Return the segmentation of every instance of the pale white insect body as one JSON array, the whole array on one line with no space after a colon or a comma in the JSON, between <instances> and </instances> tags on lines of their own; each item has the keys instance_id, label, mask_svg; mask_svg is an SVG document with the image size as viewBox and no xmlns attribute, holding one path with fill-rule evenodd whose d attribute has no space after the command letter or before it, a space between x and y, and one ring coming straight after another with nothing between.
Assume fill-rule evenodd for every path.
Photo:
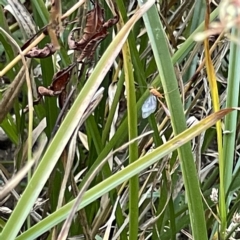
<instances>
[{"instance_id":1,"label":"pale white insect body","mask_svg":"<svg viewBox=\"0 0 240 240\"><path fill-rule=\"evenodd\" d=\"M156 96L155 96L151 94L145 101L142 106L141 111L142 109L142 117L143 119L147 118L150 114L154 113L157 108L157 100Z\"/></svg>"}]
</instances>

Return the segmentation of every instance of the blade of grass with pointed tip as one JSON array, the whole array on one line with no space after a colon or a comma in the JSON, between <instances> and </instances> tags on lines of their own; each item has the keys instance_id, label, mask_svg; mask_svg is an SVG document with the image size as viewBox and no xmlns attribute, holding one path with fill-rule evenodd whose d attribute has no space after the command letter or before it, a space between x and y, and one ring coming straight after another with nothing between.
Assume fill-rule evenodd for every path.
<instances>
[{"instance_id":1,"label":"blade of grass with pointed tip","mask_svg":"<svg viewBox=\"0 0 240 240\"><path fill-rule=\"evenodd\" d=\"M186 129L186 122L181 101L180 94L178 90L178 85L167 44L165 33L161 24L156 6L153 6L143 17L148 35L150 40L153 52L163 87L168 108L170 112L172 125L175 136ZM198 178L190 143L188 143L178 149L178 155L180 159L181 167L187 196L192 232L195 240L200 240L207 239L207 233L203 207ZM140 5L146 2L138 0Z\"/></svg>"},{"instance_id":2,"label":"blade of grass with pointed tip","mask_svg":"<svg viewBox=\"0 0 240 240\"><path fill-rule=\"evenodd\" d=\"M237 127L237 120L238 112L233 112L227 116L226 115L225 122L225 130L231 131L229 134L224 134L223 139L223 146L224 166L224 176L225 192L227 192L232 181L233 173L233 167L235 151L235 142ZM231 41L230 48L229 64L228 71L227 97L226 104L227 107L234 107L238 106L239 100L239 92L240 78L239 74L240 64L240 48L239 44L234 41ZM240 35L240 32L238 28L234 28L231 33L234 39L239 39Z\"/></svg>"},{"instance_id":3,"label":"blade of grass with pointed tip","mask_svg":"<svg viewBox=\"0 0 240 240\"><path fill-rule=\"evenodd\" d=\"M218 150L219 164L220 186L219 203L221 222L221 226L220 235L224 240L224 237L226 229L226 208L224 184L225 180L224 179L224 171L225 169L223 155L222 134L221 120L216 123L217 136ZM207 37L204 41L204 48L205 52L206 64L207 75L209 83L211 93L213 108L215 112L219 110L221 108L220 107L217 82L215 71L213 65L210 54L209 41ZM209 20L210 12L210 7L209 2L207 5L205 17L205 30L209 29L209 25L210 19Z\"/></svg>"}]
</instances>

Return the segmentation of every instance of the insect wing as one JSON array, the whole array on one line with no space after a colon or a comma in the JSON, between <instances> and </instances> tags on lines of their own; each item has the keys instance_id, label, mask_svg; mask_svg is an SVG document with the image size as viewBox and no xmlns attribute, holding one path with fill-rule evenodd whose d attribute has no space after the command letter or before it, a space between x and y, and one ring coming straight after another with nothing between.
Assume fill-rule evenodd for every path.
<instances>
[{"instance_id":1,"label":"insect wing","mask_svg":"<svg viewBox=\"0 0 240 240\"><path fill-rule=\"evenodd\" d=\"M141 110L142 108L142 117L143 119L147 118L150 114L154 113L157 107L157 98L155 96L151 94L145 101L143 104Z\"/></svg>"}]
</instances>

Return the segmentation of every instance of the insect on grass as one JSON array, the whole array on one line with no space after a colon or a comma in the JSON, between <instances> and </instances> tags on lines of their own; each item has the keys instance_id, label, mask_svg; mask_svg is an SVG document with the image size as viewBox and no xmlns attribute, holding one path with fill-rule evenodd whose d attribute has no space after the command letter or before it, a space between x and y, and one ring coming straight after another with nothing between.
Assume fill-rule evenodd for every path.
<instances>
[{"instance_id":1,"label":"insect on grass","mask_svg":"<svg viewBox=\"0 0 240 240\"><path fill-rule=\"evenodd\" d=\"M163 95L155 88L152 87L149 89L150 95L145 101L143 104L141 109L142 113L142 118L144 119L148 117L153 113L155 112L158 106L158 102L160 103L167 116L171 117L169 111L165 105L160 99L164 98L163 97Z\"/></svg>"}]
</instances>

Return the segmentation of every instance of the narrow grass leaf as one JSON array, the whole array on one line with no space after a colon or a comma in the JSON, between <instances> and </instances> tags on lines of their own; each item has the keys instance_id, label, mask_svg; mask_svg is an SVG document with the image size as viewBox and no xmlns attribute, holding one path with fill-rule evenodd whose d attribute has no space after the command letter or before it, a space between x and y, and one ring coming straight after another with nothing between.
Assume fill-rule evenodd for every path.
<instances>
[{"instance_id":1,"label":"narrow grass leaf","mask_svg":"<svg viewBox=\"0 0 240 240\"><path fill-rule=\"evenodd\" d=\"M224 173L225 169L223 156L222 135L222 130L221 121L218 121L216 124L217 135L218 149L219 162L220 180L220 209L221 221L221 225L220 236L221 234L224 239L224 235L226 230L226 210L225 195L224 184L225 186ZM213 65L210 54L209 41L207 37L204 41L204 47L206 59L206 65L207 75L210 87L211 95L212 98L213 108L215 112L219 110L220 109L218 91L217 81L214 68ZM205 17L205 29L207 30L209 28L210 18L209 20L210 14L210 6L207 0L207 5Z\"/></svg>"},{"instance_id":2,"label":"narrow grass leaf","mask_svg":"<svg viewBox=\"0 0 240 240\"><path fill-rule=\"evenodd\" d=\"M170 112L174 135L177 135L186 129L186 123L184 114L177 82L166 40L166 36L164 30L160 21L156 6L153 6L143 17L152 48L158 70L164 90L165 97L167 102L167 106ZM189 211L193 236L195 240L200 240L207 239L207 233L202 201L200 191L199 183L195 165L190 143L188 143L178 149L178 157L179 155L183 175L184 183L188 200ZM139 0L139 5L143 2ZM160 43L162 47L158 47Z\"/></svg>"}]
</instances>

